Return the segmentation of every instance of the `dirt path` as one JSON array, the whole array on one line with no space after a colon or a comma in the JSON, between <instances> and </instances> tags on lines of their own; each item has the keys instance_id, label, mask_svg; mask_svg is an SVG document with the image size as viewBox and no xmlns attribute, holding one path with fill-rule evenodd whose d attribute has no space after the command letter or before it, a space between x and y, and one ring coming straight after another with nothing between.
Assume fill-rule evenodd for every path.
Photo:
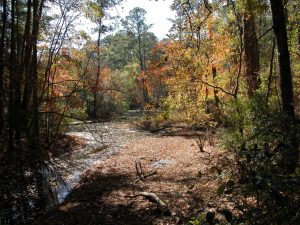
<instances>
[{"instance_id":1,"label":"dirt path","mask_svg":"<svg viewBox=\"0 0 300 225\"><path fill-rule=\"evenodd\" d=\"M229 206L220 204L220 198L217 194L217 189L223 177L211 169L221 165L216 162L225 155L216 148L205 144L204 152L200 152L195 137L171 136L162 136L158 135L144 137L127 144L117 153L98 163L88 170L82 180L72 191L63 203L37 220L35 224L51 225L66 224L78 225L99 224L126 224L130 225L163 224L181 224L189 218L199 212L206 212L211 209L215 210L216 205L220 208L225 208ZM143 197L127 197L135 195L140 192L154 193L166 203L172 214L166 214L154 203ZM155 175L150 176L143 181L138 181L139 177L136 172L136 164L140 164L145 175L150 174L156 171Z\"/></svg>"}]
</instances>

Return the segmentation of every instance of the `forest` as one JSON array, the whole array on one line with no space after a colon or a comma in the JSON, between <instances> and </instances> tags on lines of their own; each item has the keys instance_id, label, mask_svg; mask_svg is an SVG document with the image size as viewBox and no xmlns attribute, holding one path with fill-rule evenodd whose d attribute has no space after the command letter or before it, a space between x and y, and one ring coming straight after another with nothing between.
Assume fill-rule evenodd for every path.
<instances>
[{"instance_id":1,"label":"forest","mask_svg":"<svg viewBox=\"0 0 300 225\"><path fill-rule=\"evenodd\" d=\"M0 7L0 225L21 224L44 225L115 224L133 225L184 224L190 225L213 224L300 224L300 150L300 0L173 0L170 6L176 17L170 19L172 26L165 38L160 39L151 30L153 25L146 20L147 10L134 6L123 19L116 8L121 4L128 4L129 0L1 0ZM158 8L163 0L155 0Z\"/></svg>"}]
</instances>

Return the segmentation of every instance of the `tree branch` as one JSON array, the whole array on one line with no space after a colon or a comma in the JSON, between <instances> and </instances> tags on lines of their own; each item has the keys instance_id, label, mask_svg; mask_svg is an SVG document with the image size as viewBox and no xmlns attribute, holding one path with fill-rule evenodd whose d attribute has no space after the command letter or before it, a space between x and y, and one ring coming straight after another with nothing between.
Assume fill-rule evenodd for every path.
<instances>
[{"instance_id":1,"label":"tree branch","mask_svg":"<svg viewBox=\"0 0 300 225\"><path fill-rule=\"evenodd\" d=\"M262 38L268 33L272 30L273 30L273 25L272 27L266 30L262 35L258 37L258 41L259 40Z\"/></svg>"}]
</instances>

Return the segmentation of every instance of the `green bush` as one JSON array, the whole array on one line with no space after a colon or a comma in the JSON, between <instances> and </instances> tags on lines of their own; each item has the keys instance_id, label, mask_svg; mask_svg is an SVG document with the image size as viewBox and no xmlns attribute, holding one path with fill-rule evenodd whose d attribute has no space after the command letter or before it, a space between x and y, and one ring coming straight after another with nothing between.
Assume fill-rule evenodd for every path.
<instances>
[{"instance_id":1,"label":"green bush","mask_svg":"<svg viewBox=\"0 0 300 225\"><path fill-rule=\"evenodd\" d=\"M255 199L255 205L253 202L245 207L249 210L244 212L245 220L254 222L257 224L281 224L287 221L291 221L297 217L299 206L299 177L294 173L287 173L290 161L290 152L293 152L296 159L299 153L298 146L298 140L296 139L297 129L293 124L287 122L288 120L282 114L279 108L275 102L266 103L264 96L258 95L250 100L237 100L228 104L224 110L224 115L225 126L221 134L222 146L234 153L238 171L238 180L240 191L244 195L245 199L251 197Z\"/></svg>"}]
</instances>

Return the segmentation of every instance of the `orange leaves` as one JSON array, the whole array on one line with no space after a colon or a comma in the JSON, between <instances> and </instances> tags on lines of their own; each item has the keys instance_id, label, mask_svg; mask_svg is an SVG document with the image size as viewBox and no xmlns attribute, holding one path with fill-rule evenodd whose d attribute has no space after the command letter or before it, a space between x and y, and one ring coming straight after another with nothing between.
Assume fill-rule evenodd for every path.
<instances>
[{"instance_id":1,"label":"orange leaves","mask_svg":"<svg viewBox=\"0 0 300 225\"><path fill-rule=\"evenodd\" d=\"M53 64L49 74L49 79L47 82L47 89L46 98L43 107L43 111L65 111L70 109L82 108L83 104L80 98L79 92L84 87L84 83L80 76L80 64L78 64L76 56L77 58L81 54L75 54L76 50L71 51L68 49L63 48L60 55Z\"/></svg>"},{"instance_id":2,"label":"orange leaves","mask_svg":"<svg viewBox=\"0 0 300 225\"><path fill-rule=\"evenodd\" d=\"M220 101L227 101L226 96L232 97L232 92L236 84L236 79L239 69L239 55L237 50L239 45L235 35L231 31L227 21L222 18L216 13L212 13L204 20L197 14L190 18L192 24L196 24L201 20L201 27L197 30L190 30L191 27L184 28L178 36L179 37L167 42L162 42L158 45L156 51L164 52L159 62L159 69L153 69L153 73L160 73L168 87L169 95L164 102L173 113L180 114L184 118L196 119L194 117L206 118L205 114L209 113L211 106L216 107Z\"/></svg>"},{"instance_id":3,"label":"orange leaves","mask_svg":"<svg viewBox=\"0 0 300 225\"><path fill-rule=\"evenodd\" d=\"M94 93L99 92L106 88L108 86L109 86L113 79L113 71L108 67L103 67L105 68L101 68L100 73L98 76L99 81L97 84L96 80L96 76L97 74L88 76L87 83L87 89L92 92Z\"/></svg>"}]
</instances>

